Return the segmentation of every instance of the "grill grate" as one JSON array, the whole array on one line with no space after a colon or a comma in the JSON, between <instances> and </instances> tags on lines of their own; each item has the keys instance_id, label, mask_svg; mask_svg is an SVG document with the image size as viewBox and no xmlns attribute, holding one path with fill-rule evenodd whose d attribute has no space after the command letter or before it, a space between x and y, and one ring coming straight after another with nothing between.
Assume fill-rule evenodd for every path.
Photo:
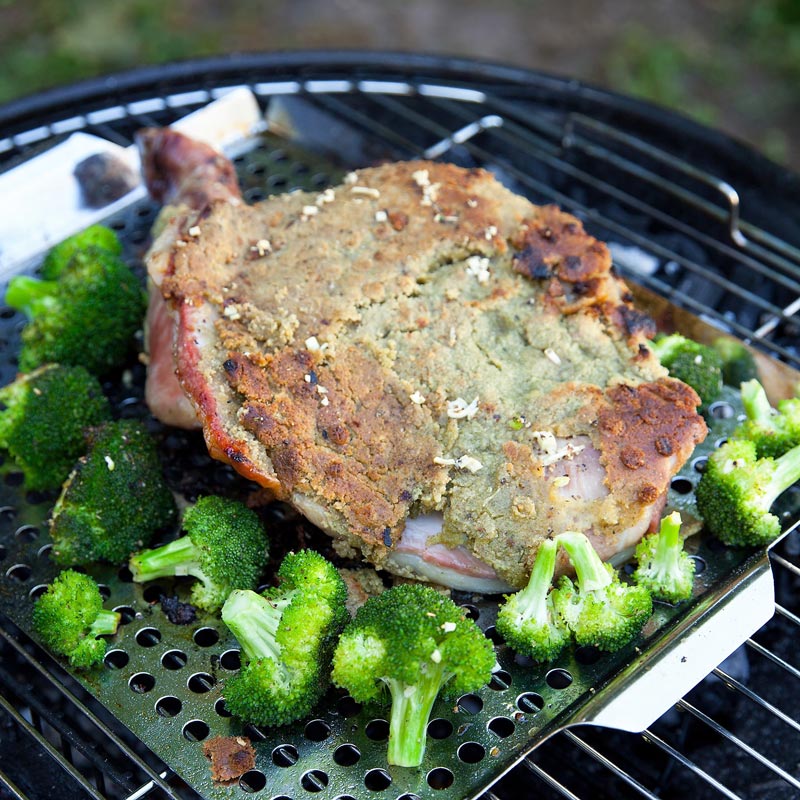
<instances>
[{"instance_id":1,"label":"grill grate","mask_svg":"<svg viewBox=\"0 0 800 800\"><path fill-rule=\"evenodd\" d=\"M539 202L556 202L584 219L590 231L613 244L616 265L640 283L793 366L800 366L795 313L800 303L800 232L785 208L795 187L787 177L784 199L767 204L723 169L709 171L719 148L698 158L699 135L681 145L689 157L675 155L664 131L649 137L645 122L632 135L610 95L603 106L540 76L482 69L480 79L468 83L414 63L407 67L289 70L283 65L240 65L236 75L175 71L158 87L121 81L120 96L86 89L84 114L70 117L58 107L35 109L5 119L8 138L0 140L0 167L13 164L55 137L83 129L125 145L141 125L163 125L207 102L233 82L248 81L275 121L287 126L303 148L304 159L267 147L238 159L247 199L257 201L268 191L325 185L333 176L330 158L345 166L384 158L433 157L492 168L508 184ZM554 735L485 796L512 797L536 785L544 797L679 797L681 789L702 797L795 797L798 787L796 758L799 711L791 698L774 691L800 675L791 662L797 634L797 533L792 533L772 555L780 601L775 618L747 644L750 678L723 664L705 684L641 737L583 727ZM26 638L9 623L0 640L3 715L66 769L80 793L98 797L193 797L192 789L165 779L167 768L34 647L18 644ZM359 781L337 791L396 797L404 791L397 782L389 788L379 767L358 756L383 729L365 724L361 742L350 735L332 756L326 727L343 734L351 713L344 701L334 718L307 726L300 736L346 771L359 763ZM151 618L143 618L126 625L122 645L108 657L110 668L127 669L122 652L160 654L161 673L185 678L185 666L203 650L203 635L179 646L156 641ZM492 713L477 715L489 728L459 748L456 763L461 773L487 759L492 746L521 740L513 717L529 710L522 695L513 714L494 710L507 687L500 683L481 697ZM270 771L296 774L293 795L336 796L324 770L299 770L296 744L279 743L269 755L269 766L243 782L241 789L272 798L274 785L263 786ZM14 548L38 551L27 539L40 524L50 498L27 498L37 521L15 522L16 536L2 551L6 585L35 589ZM202 739L208 727L189 703L174 719L175 702L159 688L162 719L178 721L184 739ZM119 221L133 259L144 242L151 212L145 206L137 224ZM0 782L12 796L42 796L40 786L22 788L26 773L3 767ZM434 739L468 717L473 699L462 700L461 717L443 715L431 733ZM216 691L213 674L191 671L198 697ZM445 788L448 772L430 772L427 783L437 796L456 796ZM215 647L221 671L236 665L231 642ZM13 669L40 680L16 686ZM14 473L4 470L8 493L16 492ZM118 749L120 766L97 753ZM150 680L141 674L131 685L145 690ZM748 704L744 722L730 710ZM116 593L120 576L108 575L108 583ZM14 371L11 362L3 365L5 383ZM138 398L122 404L134 416ZM136 598L135 608L147 608L147 598ZM57 692L58 701L42 701L48 692ZM217 480L235 480L218 469ZM526 698L537 708L542 696ZM509 677L519 665L505 664ZM13 331L5 344L13 353ZM75 718L60 708L77 708Z\"/></svg>"}]
</instances>

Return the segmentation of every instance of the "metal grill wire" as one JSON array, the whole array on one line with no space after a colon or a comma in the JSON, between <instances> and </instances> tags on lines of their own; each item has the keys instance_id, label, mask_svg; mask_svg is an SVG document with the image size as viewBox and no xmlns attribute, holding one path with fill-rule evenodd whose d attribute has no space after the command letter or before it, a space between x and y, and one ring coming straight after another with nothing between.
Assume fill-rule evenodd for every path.
<instances>
[{"instance_id":1,"label":"metal grill wire","mask_svg":"<svg viewBox=\"0 0 800 800\"><path fill-rule=\"evenodd\" d=\"M800 304L800 241L743 220L735 188L695 166L597 120L510 97L404 77L399 81L291 81L250 85L265 105L277 98L301 99L300 118L312 108L353 133L357 156L442 158L467 165L487 166L538 202L555 202L582 217L593 234L638 250L614 252L616 263L649 288L798 368L796 313ZM669 714L640 736L583 728L565 731L543 744L483 797L489 799L530 795L575 798L679 797L788 798L800 795L797 760L800 711L795 683L800 675L792 660L799 625L800 540L794 531L771 554L778 599L775 618L746 644L750 678L719 669ZM193 797L191 790L166 779L169 770L116 725L84 691L7 624L0 636L3 736L20 740L22 770L0 766L0 796ZM0 166L23 159L42 142L79 128L127 146L138 127L168 124L225 89L214 87L183 94L151 98L50 124L0 141ZM34 762L44 752L67 772L53 780L57 790L42 793L42 781L53 772ZM41 785L24 787L19 775L34 775Z\"/></svg>"}]
</instances>

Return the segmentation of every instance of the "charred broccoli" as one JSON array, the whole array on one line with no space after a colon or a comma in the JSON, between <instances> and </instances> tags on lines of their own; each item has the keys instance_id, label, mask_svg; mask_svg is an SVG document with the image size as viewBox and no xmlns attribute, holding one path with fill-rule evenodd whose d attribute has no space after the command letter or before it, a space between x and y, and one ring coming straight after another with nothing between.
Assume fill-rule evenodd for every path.
<instances>
[{"instance_id":1,"label":"charred broccoli","mask_svg":"<svg viewBox=\"0 0 800 800\"><path fill-rule=\"evenodd\" d=\"M692 591L695 568L695 564L684 549L680 529L682 520L679 512L675 511L662 519L659 532L645 536L636 548L635 555L638 565L632 576L637 584L648 590L653 598L675 603L690 598Z\"/></svg>"},{"instance_id":2,"label":"charred broccoli","mask_svg":"<svg viewBox=\"0 0 800 800\"><path fill-rule=\"evenodd\" d=\"M763 387L756 379L741 384L741 398L747 419L733 431L732 439L744 439L754 442L758 457L779 457L792 448L800 444L800 399L794 398L779 401L777 411L773 411Z\"/></svg>"},{"instance_id":3,"label":"charred broccoli","mask_svg":"<svg viewBox=\"0 0 800 800\"><path fill-rule=\"evenodd\" d=\"M186 535L162 546L135 554L128 563L135 582L144 582L163 577L188 575L198 579L192 589L191 598L194 605L209 611L218 611L233 589L255 589L266 563L268 544L266 534L256 513L237 501L215 496L201 498L184 513L183 525Z\"/></svg>"},{"instance_id":4,"label":"charred broccoli","mask_svg":"<svg viewBox=\"0 0 800 800\"><path fill-rule=\"evenodd\" d=\"M550 591L554 573L557 545L553 540L546 540L540 545L527 587L521 591L508 596L499 610L496 623L496 629L509 645L517 652L543 662L554 660L570 639L570 633L560 616L556 613Z\"/></svg>"},{"instance_id":5,"label":"charred broccoli","mask_svg":"<svg viewBox=\"0 0 800 800\"><path fill-rule=\"evenodd\" d=\"M8 305L24 313L30 320L21 333L22 343L19 358L20 368L25 372L47 362L81 365L95 374L102 374L121 363L129 352L134 334L141 324L144 314L144 293L137 278L117 255L107 250L91 247L85 250L77 250L55 280L40 280L27 276L15 276L9 283L5 300Z\"/></svg>"},{"instance_id":6,"label":"charred broccoli","mask_svg":"<svg viewBox=\"0 0 800 800\"><path fill-rule=\"evenodd\" d=\"M0 413L0 448L7 450L24 474L26 487L30 489L58 489L68 476L78 456L86 451L84 429L110 419L110 407L97 380L81 367L66 367L58 365L46 365L28 374L21 375L12 383L0 389L0 401L6 406Z\"/></svg>"},{"instance_id":7,"label":"charred broccoli","mask_svg":"<svg viewBox=\"0 0 800 800\"><path fill-rule=\"evenodd\" d=\"M750 350L741 342L732 338L720 337L713 342L713 347L722 359L722 368L723 382L728 386L739 387L741 383L758 378L758 373L754 357Z\"/></svg>"},{"instance_id":8,"label":"charred broccoli","mask_svg":"<svg viewBox=\"0 0 800 800\"><path fill-rule=\"evenodd\" d=\"M722 391L722 360L718 353L712 348L689 339L679 334L672 334L655 340L651 346L662 365L668 370L669 374L692 387L698 394L702 402L701 411L718 398Z\"/></svg>"},{"instance_id":9,"label":"charred broccoli","mask_svg":"<svg viewBox=\"0 0 800 800\"><path fill-rule=\"evenodd\" d=\"M695 492L698 510L707 528L726 544L738 546L755 546L767 544L781 534L780 519L769 510L777 498L800 478L800 444L776 459L770 457L758 458L756 443L746 440L738 439L727 441L710 456Z\"/></svg>"},{"instance_id":10,"label":"charred broccoli","mask_svg":"<svg viewBox=\"0 0 800 800\"><path fill-rule=\"evenodd\" d=\"M228 680L223 691L228 710L244 720L259 725L279 726L301 718L308 714L328 687L333 646L348 617L345 605L347 593L345 583L333 565L316 552L305 550L286 555L277 573L281 581L278 588L265 592L263 596L249 590L233 590L222 608L222 619L236 637L241 647L245 662L239 674Z\"/></svg>"},{"instance_id":11,"label":"charred broccoli","mask_svg":"<svg viewBox=\"0 0 800 800\"><path fill-rule=\"evenodd\" d=\"M592 645L602 650L612 652L620 649L638 633L652 613L652 602L649 592L642 587L623 584L612 565L603 563L587 537L583 533L567 532L557 536L556 541L564 547L577 574L577 587L568 576L561 577L553 594L553 602L557 611L563 618L579 645Z\"/></svg>"},{"instance_id":12,"label":"charred broccoli","mask_svg":"<svg viewBox=\"0 0 800 800\"><path fill-rule=\"evenodd\" d=\"M495 661L494 647L473 621L465 617L463 610L433 589L416 584L397 585L366 602L342 634L334 655L333 684L346 689L357 702L379 701L387 687L391 698L388 763L399 766L414 767L421 765L426 743L426 730L433 705L440 692L452 696L478 689L489 680Z\"/></svg>"},{"instance_id":13,"label":"charred broccoli","mask_svg":"<svg viewBox=\"0 0 800 800\"><path fill-rule=\"evenodd\" d=\"M70 475L54 508L50 526L54 545L53 558L59 564L72 565L101 560L117 563L126 560L131 553L149 542L155 532L173 520L175 513L174 499L164 481L154 441L140 423L129 420L108 423L89 431L89 451L79 461Z\"/></svg>"},{"instance_id":14,"label":"charred broccoli","mask_svg":"<svg viewBox=\"0 0 800 800\"><path fill-rule=\"evenodd\" d=\"M106 651L106 642L96 637L116 633L121 614L103 609L103 600L98 587L94 580L87 575L69 570L60 573L36 602L32 616L33 627L47 647L57 654L67 657L72 666L78 668L88 668L101 663Z\"/></svg>"},{"instance_id":15,"label":"charred broccoli","mask_svg":"<svg viewBox=\"0 0 800 800\"><path fill-rule=\"evenodd\" d=\"M52 248L44 258L40 270L42 277L46 280L57 280L64 271L75 253L93 247L108 251L115 255L120 255L122 251L122 246L116 233L109 228L98 224L89 227L69 237Z\"/></svg>"}]
</instances>

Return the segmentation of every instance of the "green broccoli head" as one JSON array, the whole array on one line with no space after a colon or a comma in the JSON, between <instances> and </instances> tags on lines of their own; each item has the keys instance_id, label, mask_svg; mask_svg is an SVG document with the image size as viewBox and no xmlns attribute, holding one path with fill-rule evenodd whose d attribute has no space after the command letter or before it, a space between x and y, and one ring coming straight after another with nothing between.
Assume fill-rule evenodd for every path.
<instances>
[{"instance_id":1,"label":"green broccoli head","mask_svg":"<svg viewBox=\"0 0 800 800\"><path fill-rule=\"evenodd\" d=\"M209 611L218 611L233 589L255 589L267 562L268 542L266 534L256 513L239 502L216 496L200 497L196 504L185 511L182 527L188 534L160 547L138 553L130 559L130 568L135 582L144 582L163 577L188 575L198 579L192 589L191 598L194 605Z\"/></svg>"},{"instance_id":2,"label":"green broccoli head","mask_svg":"<svg viewBox=\"0 0 800 800\"><path fill-rule=\"evenodd\" d=\"M590 645L609 652L621 649L639 632L652 613L652 600L647 590L642 587L623 584L612 566L603 563L586 536L582 533L568 532L558 536L556 541L563 545L577 574L577 586L566 576L562 577L553 593L554 606L572 632L578 645Z\"/></svg>"},{"instance_id":3,"label":"green broccoli head","mask_svg":"<svg viewBox=\"0 0 800 800\"><path fill-rule=\"evenodd\" d=\"M739 387L741 383L758 378L758 373L754 357L750 350L741 342L732 338L720 337L713 342L713 346L722 360L722 366L723 382L728 386Z\"/></svg>"},{"instance_id":4,"label":"green broccoli head","mask_svg":"<svg viewBox=\"0 0 800 800\"><path fill-rule=\"evenodd\" d=\"M695 569L695 564L683 548L683 541L680 535L681 515L676 511L662 519L659 532L644 537L637 547L635 554L638 564L633 576L637 584L647 589L654 598L673 603L690 598L692 592Z\"/></svg>"},{"instance_id":5,"label":"green broccoli head","mask_svg":"<svg viewBox=\"0 0 800 800\"><path fill-rule=\"evenodd\" d=\"M96 637L115 633L120 620L120 614L103 609L103 602L98 586L90 576L70 570L60 573L35 604L32 616L33 627L47 647L57 654L67 657L73 667L84 669L94 666L102 662L106 649L106 642Z\"/></svg>"},{"instance_id":6,"label":"green broccoli head","mask_svg":"<svg viewBox=\"0 0 800 800\"><path fill-rule=\"evenodd\" d=\"M335 651L332 677L334 684L346 689L357 702L380 700L385 686L391 697L391 708L388 762L398 766L419 766L424 755L427 726L433 705L439 693L451 696L477 690L489 680L495 661L494 647L478 627L453 602L430 587L408 584L393 587L377 597L370 598L358 611L355 618L343 632Z\"/></svg>"},{"instance_id":7,"label":"green broccoli head","mask_svg":"<svg viewBox=\"0 0 800 800\"><path fill-rule=\"evenodd\" d=\"M722 375L722 360L717 351L712 348L689 339L679 334L673 334L655 340L651 346L662 365L668 370L670 375L691 386L698 394L702 402L701 411L720 396L723 384Z\"/></svg>"},{"instance_id":8,"label":"green broccoli head","mask_svg":"<svg viewBox=\"0 0 800 800\"><path fill-rule=\"evenodd\" d=\"M499 608L496 625L497 631L514 650L542 662L550 661L556 658L570 639L570 633L560 615L556 613L550 591L554 573L557 547L553 540L546 540L540 545L527 587L518 593L507 596L505 603Z\"/></svg>"},{"instance_id":9,"label":"green broccoli head","mask_svg":"<svg viewBox=\"0 0 800 800\"><path fill-rule=\"evenodd\" d=\"M776 411L772 409L763 386L756 380L751 380L741 384L741 397L747 419L740 424L730 438L750 440L756 445L757 457L779 457L792 448L800 444L800 399L795 398L781 400Z\"/></svg>"},{"instance_id":10,"label":"green broccoli head","mask_svg":"<svg viewBox=\"0 0 800 800\"><path fill-rule=\"evenodd\" d=\"M69 237L51 249L43 260L40 271L45 280L57 280L64 271L75 253L90 248L96 248L108 251L115 255L120 255L122 251L122 246L116 233L108 227L97 224L89 227Z\"/></svg>"},{"instance_id":11,"label":"green broccoli head","mask_svg":"<svg viewBox=\"0 0 800 800\"><path fill-rule=\"evenodd\" d=\"M345 603L347 594L345 583L333 565L316 552L306 551L287 554L279 570L280 586L261 595L249 590L236 590L231 593L222 609L222 619L239 641L245 661L240 673L227 681L223 693L229 710L244 720L260 725L279 726L306 716L327 689L334 643L348 618Z\"/></svg>"},{"instance_id":12,"label":"green broccoli head","mask_svg":"<svg viewBox=\"0 0 800 800\"><path fill-rule=\"evenodd\" d=\"M800 479L800 444L776 459L770 457L758 458L756 443L747 440L733 439L726 442L710 456L695 492L698 510L708 530L725 543L736 546L760 546L771 542L781 534L780 519L769 511L773 503L783 492Z\"/></svg>"},{"instance_id":13,"label":"green broccoli head","mask_svg":"<svg viewBox=\"0 0 800 800\"><path fill-rule=\"evenodd\" d=\"M24 473L26 487L30 489L56 489L64 482L78 457L86 451L85 429L110 419L110 407L97 380L82 367L69 367L57 365L46 365L28 374L21 375L12 383L0 389L0 401L6 406L0 413L0 448L8 451L14 461Z\"/></svg>"},{"instance_id":14,"label":"green broccoli head","mask_svg":"<svg viewBox=\"0 0 800 800\"><path fill-rule=\"evenodd\" d=\"M99 560L119 563L127 559L130 553L146 544L159 529L169 524L175 516L174 499L164 480L154 441L141 423L129 420L107 423L90 431L88 453L78 461L55 505L50 525L54 560L61 565L76 565Z\"/></svg>"},{"instance_id":15,"label":"green broccoli head","mask_svg":"<svg viewBox=\"0 0 800 800\"><path fill-rule=\"evenodd\" d=\"M56 280L41 281L27 276L18 276L10 280L6 295L6 304L26 314L30 321L23 329L19 360L21 370L27 371L47 362L81 365L95 374L103 374L122 363L130 351L134 334L141 325L145 309L143 292L139 280L116 254L106 250L91 247L75 252Z\"/></svg>"}]
</instances>

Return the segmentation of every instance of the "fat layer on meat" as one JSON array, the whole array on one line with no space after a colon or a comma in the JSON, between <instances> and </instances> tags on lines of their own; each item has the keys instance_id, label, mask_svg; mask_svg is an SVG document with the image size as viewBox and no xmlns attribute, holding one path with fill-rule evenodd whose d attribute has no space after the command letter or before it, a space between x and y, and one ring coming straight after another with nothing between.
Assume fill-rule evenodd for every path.
<instances>
[{"instance_id":1,"label":"fat layer on meat","mask_svg":"<svg viewBox=\"0 0 800 800\"><path fill-rule=\"evenodd\" d=\"M438 163L406 162L359 170L332 191L281 195L252 206L214 195L198 209L177 209L154 247L149 268L177 323L175 353L179 382L197 410L211 453L270 490L379 567L414 572L400 556L407 518L433 513L441 516L441 532L426 541L477 557L510 586L524 585L540 541L568 529L587 531L606 558L640 538L660 513L669 481L706 433L694 391L669 377L646 345L652 323L634 309L624 283L613 274L607 246L586 234L578 220L552 206L538 207L505 189L487 172Z\"/></svg>"}]
</instances>

